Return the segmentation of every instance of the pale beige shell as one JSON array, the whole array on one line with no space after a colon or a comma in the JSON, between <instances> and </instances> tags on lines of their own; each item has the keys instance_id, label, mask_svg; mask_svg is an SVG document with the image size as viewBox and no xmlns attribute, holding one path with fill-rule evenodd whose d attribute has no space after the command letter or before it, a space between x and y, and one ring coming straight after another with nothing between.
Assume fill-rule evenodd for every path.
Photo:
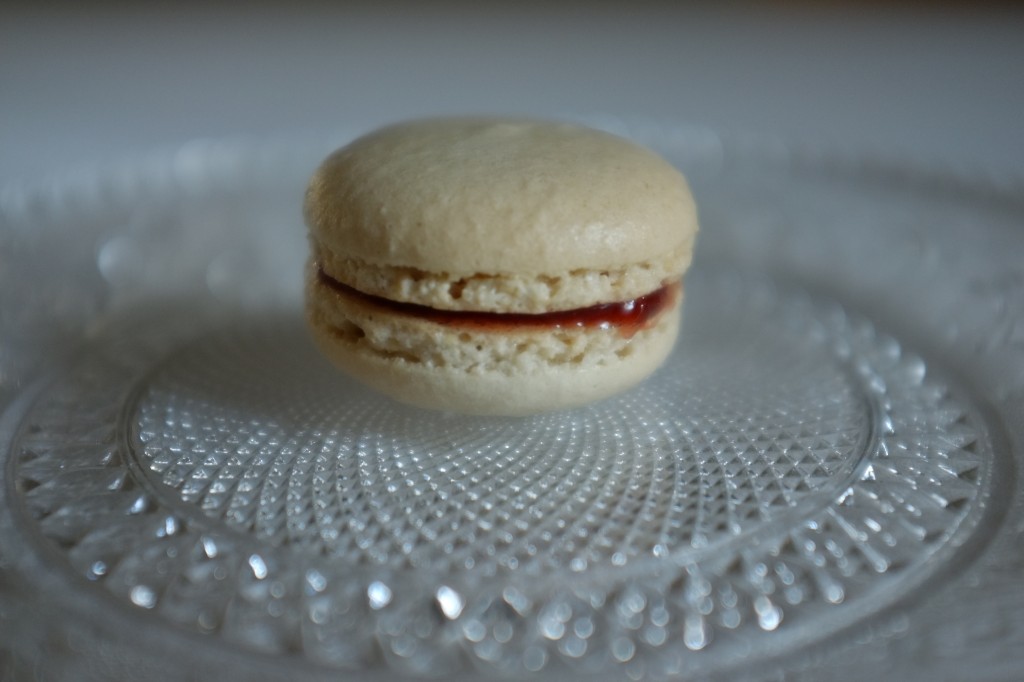
<instances>
[{"instance_id":1,"label":"pale beige shell","mask_svg":"<svg viewBox=\"0 0 1024 682\"><path fill-rule=\"evenodd\" d=\"M657 155L620 137L574 125L523 120L481 119L439 119L395 125L364 137L331 155L313 176L306 195L305 214L315 247L330 256L332 277L362 287L371 280L368 292L426 305L459 309L476 305L449 292L461 292L463 283L495 282L499 290L509 281L513 290L533 288L530 278L554 278L561 290L554 307L570 307L640 296L681 275L689 264L698 224L693 200L682 174ZM576 274L597 297L572 295ZM548 305L544 292L522 310L536 311ZM408 272L415 273L432 286L409 286ZM491 287L483 286L484 299Z\"/></svg>"},{"instance_id":2,"label":"pale beige shell","mask_svg":"<svg viewBox=\"0 0 1024 682\"><path fill-rule=\"evenodd\" d=\"M356 379L397 400L420 407L474 414L515 416L577 406L618 393L642 381L664 361L674 345L680 322L680 303L661 313L651 326L627 337L615 329L588 328L491 331L436 323L420 317L392 312L353 296L339 294L314 275L307 279L307 316L314 340L328 358Z\"/></svg>"}]
</instances>

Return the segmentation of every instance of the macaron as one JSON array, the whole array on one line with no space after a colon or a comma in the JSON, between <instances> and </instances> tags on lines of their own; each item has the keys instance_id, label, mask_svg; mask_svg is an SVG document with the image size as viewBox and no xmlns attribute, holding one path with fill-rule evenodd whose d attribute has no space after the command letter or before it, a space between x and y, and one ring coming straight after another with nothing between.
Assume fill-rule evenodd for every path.
<instances>
[{"instance_id":1,"label":"macaron","mask_svg":"<svg viewBox=\"0 0 1024 682\"><path fill-rule=\"evenodd\" d=\"M380 129L331 154L314 173L305 196L304 211L311 247L306 280L306 316L316 345L336 366L355 379L397 400L420 407L473 414L513 416L576 407L636 386L664 362L677 340L683 296L682 277L690 263L698 227L695 204L684 177L671 164L645 148L612 134L567 123L495 118L448 118L407 122Z\"/></svg>"}]
</instances>

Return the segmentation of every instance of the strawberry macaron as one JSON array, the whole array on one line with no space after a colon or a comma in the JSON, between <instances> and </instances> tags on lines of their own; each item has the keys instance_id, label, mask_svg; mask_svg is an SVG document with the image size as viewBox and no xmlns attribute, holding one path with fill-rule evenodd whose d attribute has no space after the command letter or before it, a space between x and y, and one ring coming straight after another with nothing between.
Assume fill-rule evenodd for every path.
<instances>
[{"instance_id":1,"label":"strawberry macaron","mask_svg":"<svg viewBox=\"0 0 1024 682\"><path fill-rule=\"evenodd\" d=\"M306 293L307 319L318 347L345 373L400 401L426 408L487 415L521 415L577 406L615 394L639 383L665 361L677 338L683 294L682 277L689 265L698 228L695 205L685 179L671 164L641 146L604 132L565 123L493 118L450 118L409 122L380 129L331 154L311 178L303 206L311 244Z\"/></svg>"}]
</instances>

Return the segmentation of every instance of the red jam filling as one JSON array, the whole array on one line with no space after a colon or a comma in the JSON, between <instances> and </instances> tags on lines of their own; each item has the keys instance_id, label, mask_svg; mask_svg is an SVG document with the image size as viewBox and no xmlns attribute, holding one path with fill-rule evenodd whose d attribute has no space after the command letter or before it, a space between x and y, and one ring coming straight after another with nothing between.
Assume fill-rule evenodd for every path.
<instances>
[{"instance_id":1,"label":"red jam filling","mask_svg":"<svg viewBox=\"0 0 1024 682\"><path fill-rule=\"evenodd\" d=\"M317 276L320 283L343 295L357 299L392 312L416 316L439 324L469 326L494 330L516 327L578 328L617 328L623 336L630 337L640 330L648 327L657 316L675 303L680 290L680 284L675 282L664 286L646 295L627 301L602 304L575 309L542 313L505 313L481 311L460 311L439 309L417 304L396 301L362 292L334 279L318 268Z\"/></svg>"}]
</instances>

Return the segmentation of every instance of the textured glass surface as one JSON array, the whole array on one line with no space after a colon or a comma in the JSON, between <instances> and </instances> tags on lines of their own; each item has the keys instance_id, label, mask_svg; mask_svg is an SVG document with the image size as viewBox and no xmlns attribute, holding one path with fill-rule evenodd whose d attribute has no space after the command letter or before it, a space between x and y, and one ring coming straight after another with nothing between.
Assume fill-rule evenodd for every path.
<instances>
[{"instance_id":1,"label":"textured glass surface","mask_svg":"<svg viewBox=\"0 0 1024 682\"><path fill-rule=\"evenodd\" d=\"M687 291L683 337L666 366L636 390L586 408L523 419L472 418L404 408L350 383L314 351L302 326L300 290L305 244L298 207L303 181L328 144L196 147L165 161L3 198L0 238L8 258L0 272L0 393L3 476L0 496L0 662L14 679L360 678L369 675L687 677L844 679L876 672L926 677L951 664L982 679L1016 669L1024 627L1002 604L1021 593L1020 411L1024 394L1024 208L1017 192L881 164L847 161L694 130L633 125L625 129L685 168L700 202L704 230Z\"/></svg>"}]
</instances>

